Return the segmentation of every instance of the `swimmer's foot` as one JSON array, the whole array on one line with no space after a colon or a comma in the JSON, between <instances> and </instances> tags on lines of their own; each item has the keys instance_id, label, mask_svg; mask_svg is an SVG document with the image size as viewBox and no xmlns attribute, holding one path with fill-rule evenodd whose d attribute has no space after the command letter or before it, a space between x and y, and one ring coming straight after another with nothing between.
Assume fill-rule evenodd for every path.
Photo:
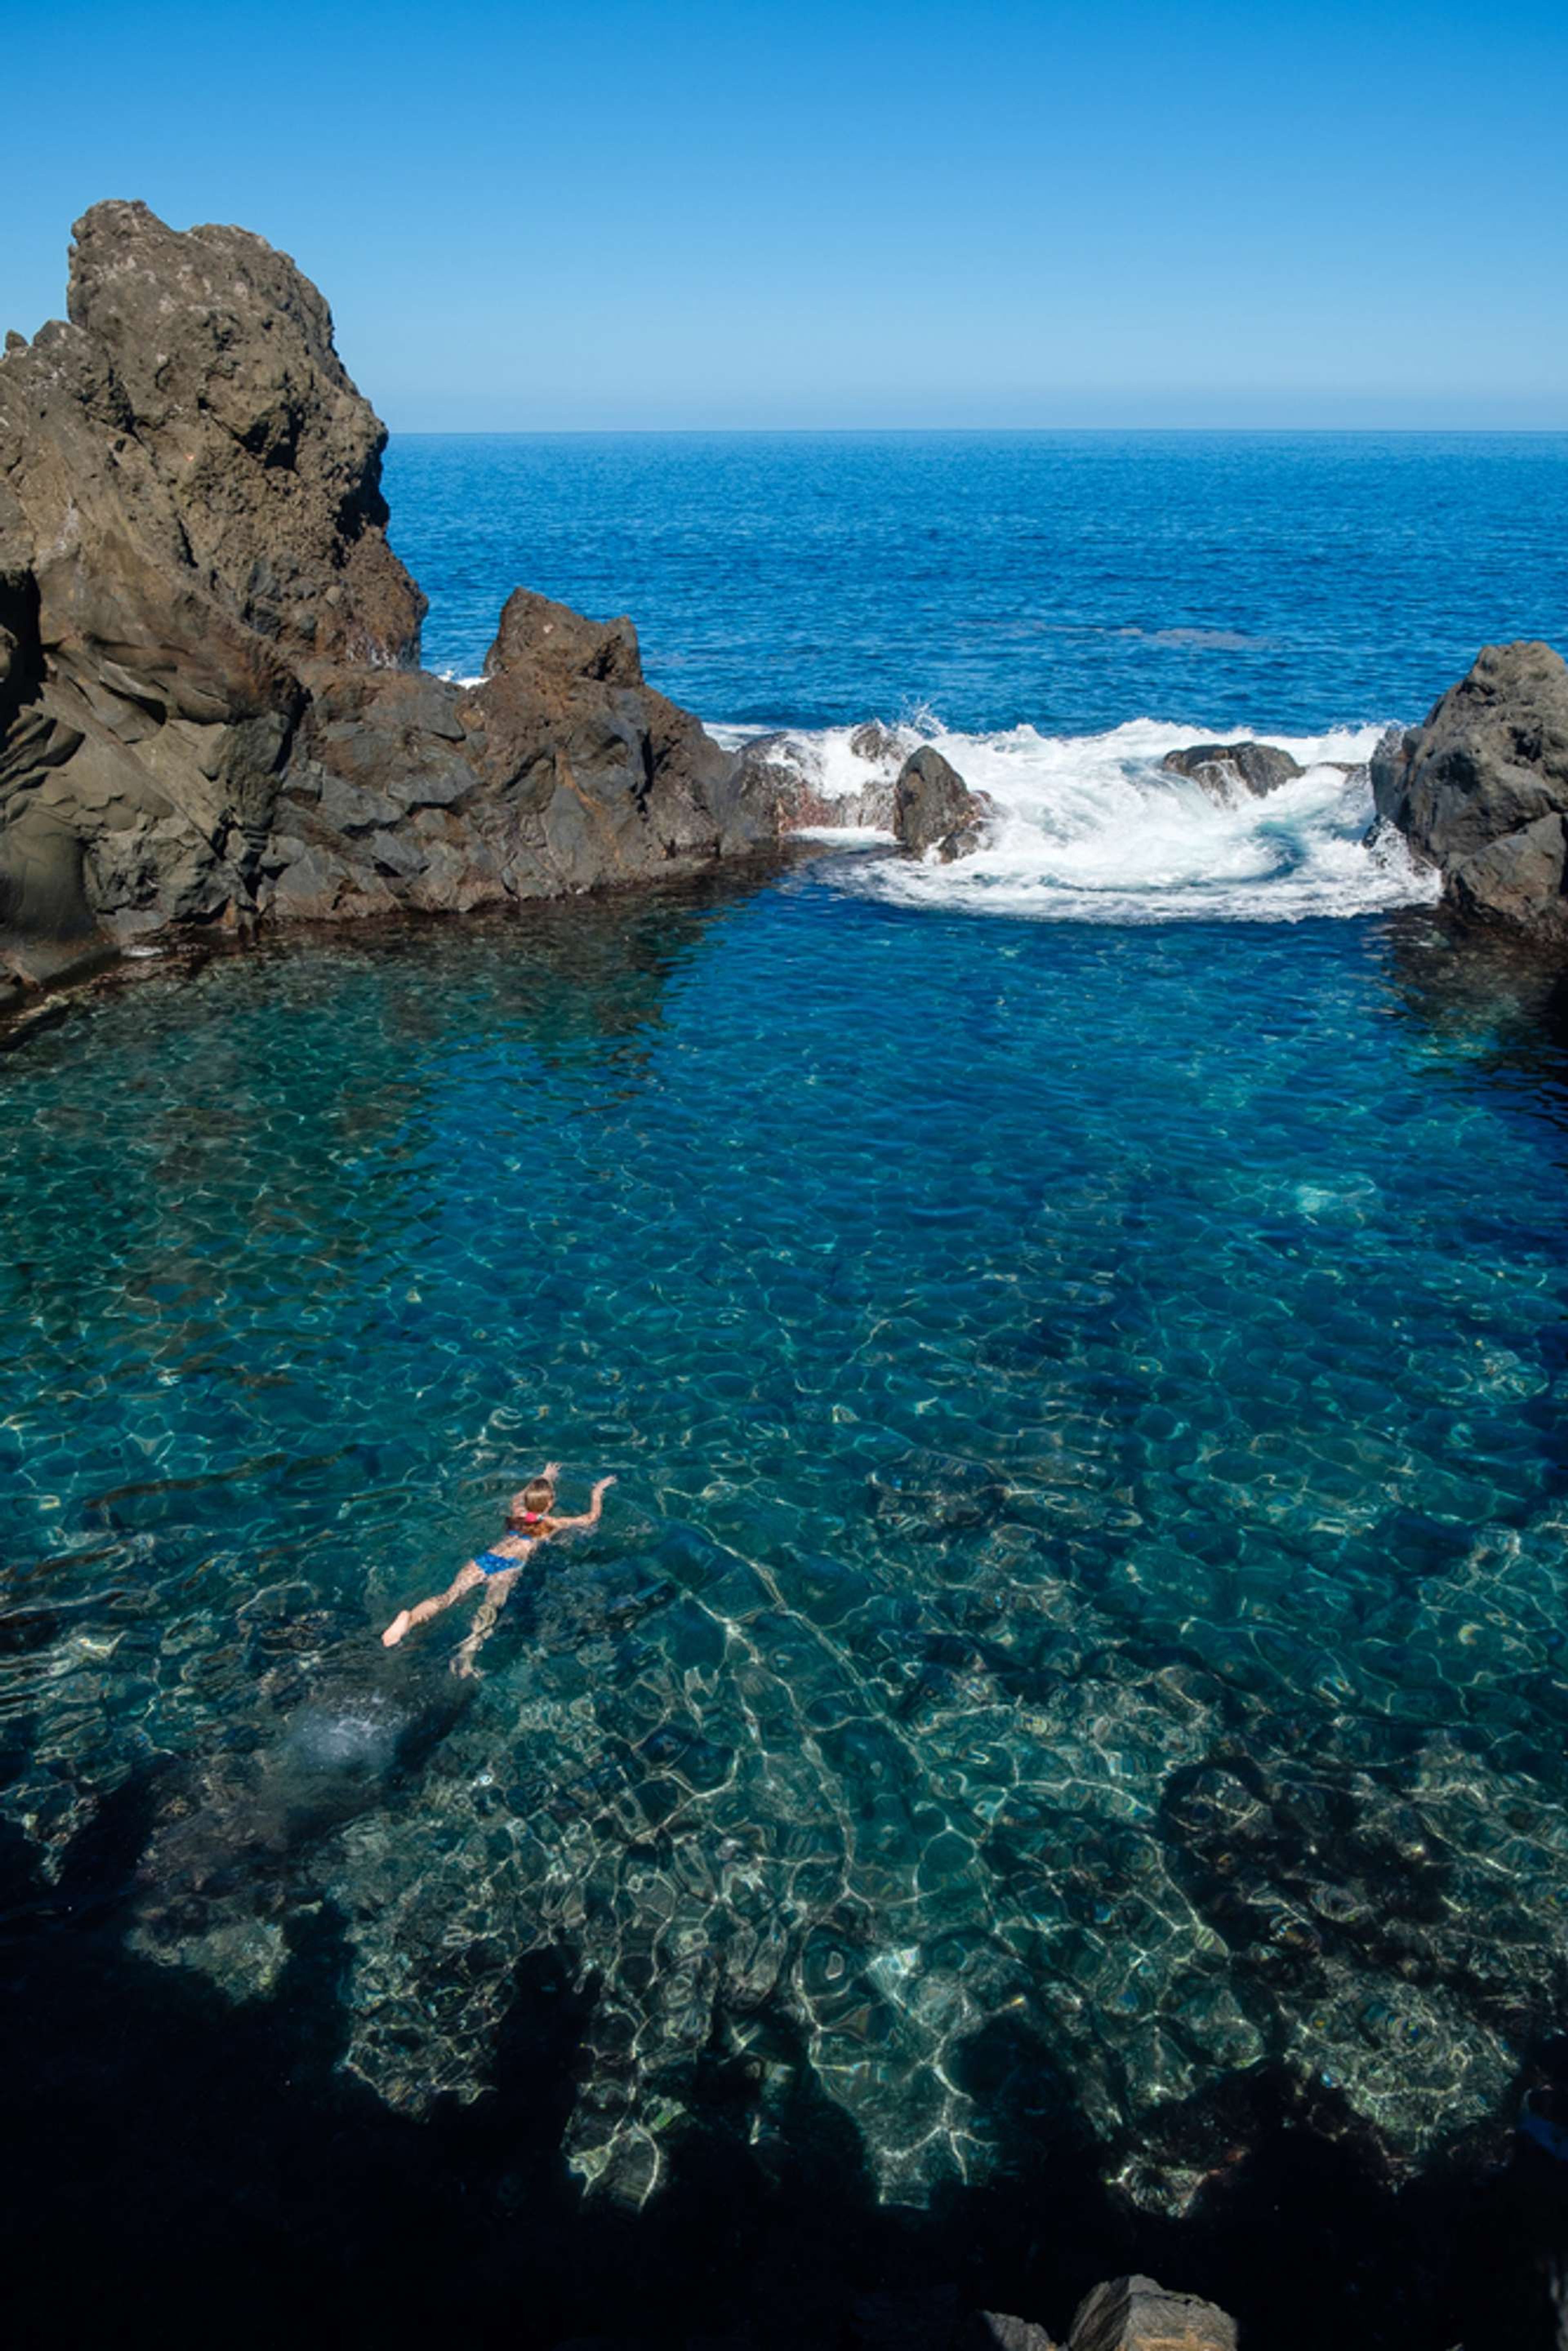
<instances>
[{"instance_id":1,"label":"swimmer's foot","mask_svg":"<svg viewBox=\"0 0 1568 2351\"><path fill-rule=\"evenodd\" d=\"M405 1609L400 1612L382 1635L382 1645L389 1648L398 1645L409 1630L411 1622L411 1612Z\"/></svg>"},{"instance_id":2,"label":"swimmer's foot","mask_svg":"<svg viewBox=\"0 0 1568 2351\"><path fill-rule=\"evenodd\" d=\"M451 1671L460 1678L476 1678L476 1668L471 1657L464 1656L461 1651L453 1662Z\"/></svg>"}]
</instances>

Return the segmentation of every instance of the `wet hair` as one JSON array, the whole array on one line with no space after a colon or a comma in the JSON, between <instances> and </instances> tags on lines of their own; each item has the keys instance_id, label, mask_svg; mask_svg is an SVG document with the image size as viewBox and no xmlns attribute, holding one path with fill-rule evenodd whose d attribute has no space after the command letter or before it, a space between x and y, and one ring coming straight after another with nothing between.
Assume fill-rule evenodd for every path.
<instances>
[{"instance_id":1,"label":"wet hair","mask_svg":"<svg viewBox=\"0 0 1568 2351\"><path fill-rule=\"evenodd\" d=\"M520 1527L525 1518L537 1520L547 1513L555 1499L555 1488L549 1479L536 1479L529 1481L518 1495L514 1495L508 1512L508 1524L514 1527Z\"/></svg>"}]
</instances>

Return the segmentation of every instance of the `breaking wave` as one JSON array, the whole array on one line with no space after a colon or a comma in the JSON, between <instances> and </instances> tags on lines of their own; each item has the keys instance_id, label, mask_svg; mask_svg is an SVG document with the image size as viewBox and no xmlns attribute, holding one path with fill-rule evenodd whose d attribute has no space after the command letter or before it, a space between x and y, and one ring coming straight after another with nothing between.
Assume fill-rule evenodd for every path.
<instances>
[{"instance_id":1,"label":"breaking wave","mask_svg":"<svg viewBox=\"0 0 1568 2351\"><path fill-rule=\"evenodd\" d=\"M1213 799L1199 784L1161 768L1168 751L1239 735L1139 719L1094 736L1050 737L1027 725L984 736L956 734L928 719L886 731L875 757L856 750L851 727L785 735L779 747L832 812L841 807L845 823L814 827L816 836L862 851L833 869L840 887L910 906L1050 919L1140 924L1191 919L1272 922L1352 915L1435 900L1438 877L1416 866L1396 835L1365 840L1375 814L1366 765L1382 728L1345 727L1315 737L1256 736L1291 755L1305 772L1265 798ZM990 796L997 815L977 852L946 865L890 852L891 782L900 760L921 741L932 742L972 786ZM715 729L732 745L760 729Z\"/></svg>"}]
</instances>

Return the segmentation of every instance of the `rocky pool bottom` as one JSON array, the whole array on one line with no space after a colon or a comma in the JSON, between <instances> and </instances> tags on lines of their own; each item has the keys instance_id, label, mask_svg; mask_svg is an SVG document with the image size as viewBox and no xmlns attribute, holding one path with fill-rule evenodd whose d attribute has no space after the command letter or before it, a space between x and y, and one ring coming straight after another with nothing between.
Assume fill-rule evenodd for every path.
<instances>
[{"instance_id":1,"label":"rocky pool bottom","mask_svg":"<svg viewBox=\"0 0 1568 2351\"><path fill-rule=\"evenodd\" d=\"M1563 1201L1565 1033L1560 988L1458 946L1431 918L1117 932L909 913L839 886L832 862L773 880L222 959L93 1003L4 1068L4 1710L10 2085L31 2181L10 2209L27 2321L110 2320L130 2265L172 2307L242 2278L257 2328L296 2310L546 2342L580 2333L853 2340L855 2296L935 2285L1062 2327L1080 2292L1130 2265L1210 2294L1280 2343L1529 2340L1565 2168L1511 2134L1523 2093L1559 2069L1568 2002ZM446 1671L464 1611L389 1657L374 1630L495 1532L499 1498L543 1457L620 1478L601 1535L550 1557L462 1686Z\"/></svg>"}]
</instances>

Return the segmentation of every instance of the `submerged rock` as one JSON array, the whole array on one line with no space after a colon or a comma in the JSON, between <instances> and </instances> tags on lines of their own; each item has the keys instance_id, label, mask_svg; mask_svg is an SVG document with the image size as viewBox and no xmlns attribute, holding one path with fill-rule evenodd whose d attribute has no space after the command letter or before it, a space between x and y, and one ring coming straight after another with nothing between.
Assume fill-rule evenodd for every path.
<instances>
[{"instance_id":1,"label":"submerged rock","mask_svg":"<svg viewBox=\"0 0 1568 2351\"><path fill-rule=\"evenodd\" d=\"M1166 770L1197 782L1211 798L1225 803L1243 794L1262 798L1307 772L1289 753L1251 740L1232 745L1205 744L1173 750L1166 755L1161 764Z\"/></svg>"},{"instance_id":2,"label":"submerged rock","mask_svg":"<svg viewBox=\"0 0 1568 2351\"><path fill-rule=\"evenodd\" d=\"M1057 2351L1051 2338L1043 2327L1009 2314L984 2311L956 2337L961 2351Z\"/></svg>"},{"instance_id":3,"label":"submerged rock","mask_svg":"<svg viewBox=\"0 0 1568 2351\"><path fill-rule=\"evenodd\" d=\"M1379 820L1402 831L1416 855L1442 871L1447 897L1462 914L1568 946L1568 898L1563 894L1568 845L1568 664L1544 643L1522 642L1483 648L1467 676L1440 698L1420 727L1387 734L1372 758L1372 781Z\"/></svg>"},{"instance_id":4,"label":"submerged rock","mask_svg":"<svg viewBox=\"0 0 1568 2351\"><path fill-rule=\"evenodd\" d=\"M1169 2291L1145 2276L1133 2274L1095 2286L1079 2307L1069 2336L1070 2351L1235 2351L1238 2338L1236 2322L1216 2305L1195 2296Z\"/></svg>"},{"instance_id":5,"label":"submerged rock","mask_svg":"<svg viewBox=\"0 0 1568 2351\"><path fill-rule=\"evenodd\" d=\"M416 670L424 598L389 546L380 471L386 431L341 367L323 298L287 256L237 227L171 230L141 204L107 203L76 224L67 321L8 341L0 363L0 968L31 985L92 951L189 924L245 930L269 917L336 918L548 895L682 868L769 842L778 831L766 800L695 720L644 685L631 622L599 625L520 590L508 603L480 686L469 694Z\"/></svg>"},{"instance_id":6,"label":"submerged rock","mask_svg":"<svg viewBox=\"0 0 1568 2351\"><path fill-rule=\"evenodd\" d=\"M994 810L988 796L973 790L942 755L927 744L910 755L898 777L894 793L894 829L902 846L922 857L934 849L939 861L946 862L972 852L979 846L985 824Z\"/></svg>"}]
</instances>

